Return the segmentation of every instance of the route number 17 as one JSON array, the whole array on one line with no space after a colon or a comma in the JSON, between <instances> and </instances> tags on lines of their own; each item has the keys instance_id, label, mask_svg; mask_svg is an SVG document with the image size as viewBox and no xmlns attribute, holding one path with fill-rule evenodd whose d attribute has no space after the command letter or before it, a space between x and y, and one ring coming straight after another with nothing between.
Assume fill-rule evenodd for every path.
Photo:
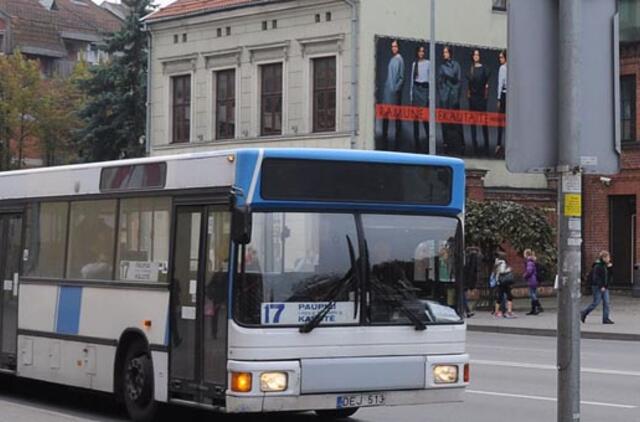
<instances>
[{"instance_id":1,"label":"route number 17","mask_svg":"<svg viewBox=\"0 0 640 422\"><path fill-rule=\"evenodd\" d=\"M270 323L276 324L280 323L281 315L285 308L285 304L264 304L264 323L267 324L272 324Z\"/></svg>"}]
</instances>

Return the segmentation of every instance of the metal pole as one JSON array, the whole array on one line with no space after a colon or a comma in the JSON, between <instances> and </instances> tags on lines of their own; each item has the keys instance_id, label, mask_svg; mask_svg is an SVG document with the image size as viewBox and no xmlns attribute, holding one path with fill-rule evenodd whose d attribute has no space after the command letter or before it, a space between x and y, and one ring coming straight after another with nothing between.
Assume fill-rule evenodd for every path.
<instances>
[{"instance_id":1,"label":"metal pole","mask_svg":"<svg viewBox=\"0 0 640 422\"><path fill-rule=\"evenodd\" d=\"M558 171L560 175L558 209L559 221L558 269L559 273L557 361L558 369L558 403L557 412L558 422L571 422L580 421L580 321L579 316L581 265L581 196L582 192L579 150L580 129L579 114L581 13L581 0L559 0L559 44L557 52L559 59L559 98Z\"/></svg>"},{"instance_id":2,"label":"metal pole","mask_svg":"<svg viewBox=\"0 0 640 422\"><path fill-rule=\"evenodd\" d=\"M429 80L429 154L436 155L436 73L436 56L435 52L436 44L435 30L436 20L436 9L435 4L436 0L430 0L430 38L429 59L430 63Z\"/></svg>"}]
</instances>

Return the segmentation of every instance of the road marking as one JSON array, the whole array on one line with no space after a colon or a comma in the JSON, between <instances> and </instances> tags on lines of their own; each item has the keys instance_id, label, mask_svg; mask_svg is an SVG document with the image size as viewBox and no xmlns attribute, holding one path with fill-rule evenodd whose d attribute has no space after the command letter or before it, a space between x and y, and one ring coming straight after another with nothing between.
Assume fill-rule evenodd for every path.
<instances>
[{"instance_id":1,"label":"road marking","mask_svg":"<svg viewBox=\"0 0 640 422\"><path fill-rule=\"evenodd\" d=\"M550 370L557 371L557 366L553 365L526 363L522 363L503 361L481 360L471 360L470 363L477 365L496 366L531 369ZM636 377L640 377L640 372L636 371L629 371L611 370L594 368L582 367L580 372L586 373L606 375L629 376Z\"/></svg>"},{"instance_id":2,"label":"road marking","mask_svg":"<svg viewBox=\"0 0 640 422\"><path fill-rule=\"evenodd\" d=\"M99 422L98 420L92 419L83 418L59 412L48 410L43 409L36 407L20 404L12 401L8 401L0 399L0 403L3 405L8 405L18 409L26 410L32 412L36 412L45 415L65 419L69 421L86 422Z\"/></svg>"},{"instance_id":3,"label":"road marking","mask_svg":"<svg viewBox=\"0 0 640 422\"><path fill-rule=\"evenodd\" d=\"M506 393L484 391L472 390L466 390L467 393L473 394L502 397L515 398L534 400L542 401L557 402L557 398L518 394ZM589 401L581 401L581 404L586 405L596 406L617 408L626 409L635 409L639 406L608 403Z\"/></svg>"}]
</instances>

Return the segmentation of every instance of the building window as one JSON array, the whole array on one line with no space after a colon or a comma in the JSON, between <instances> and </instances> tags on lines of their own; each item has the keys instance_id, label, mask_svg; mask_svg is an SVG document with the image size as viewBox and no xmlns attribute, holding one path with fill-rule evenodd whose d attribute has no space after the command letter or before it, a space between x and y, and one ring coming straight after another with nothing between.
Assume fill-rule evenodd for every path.
<instances>
[{"instance_id":1,"label":"building window","mask_svg":"<svg viewBox=\"0 0 640 422\"><path fill-rule=\"evenodd\" d=\"M190 141L190 125L191 103L191 75L184 75L172 77L172 143L185 143Z\"/></svg>"},{"instance_id":2,"label":"building window","mask_svg":"<svg viewBox=\"0 0 640 422\"><path fill-rule=\"evenodd\" d=\"M268 23L267 21L263 21L262 24L262 30L265 31L268 29Z\"/></svg>"},{"instance_id":3,"label":"building window","mask_svg":"<svg viewBox=\"0 0 640 422\"><path fill-rule=\"evenodd\" d=\"M235 69L216 72L216 91L215 95L216 125L216 139L233 139L235 135Z\"/></svg>"},{"instance_id":4,"label":"building window","mask_svg":"<svg viewBox=\"0 0 640 422\"><path fill-rule=\"evenodd\" d=\"M329 57L327 58L319 58L313 60L313 132L320 132L335 131L336 127L336 57Z\"/></svg>"},{"instance_id":5,"label":"building window","mask_svg":"<svg viewBox=\"0 0 640 422\"><path fill-rule=\"evenodd\" d=\"M187 35L188 34L184 33L182 35L182 42L187 42Z\"/></svg>"},{"instance_id":6,"label":"building window","mask_svg":"<svg viewBox=\"0 0 640 422\"><path fill-rule=\"evenodd\" d=\"M277 29L278 25L278 21L276 20L272 20L272 29Z\"/></svg>"},{"instance_id":7,"label":"building window","mask_svg":"<svg viewBox=\"0 0 640 422\"><path fill-rule=\"evenodd\" d=\"M631 142L636 140L636 75L626 75L621 77L620 91L621 105L621 137L623 142Z\"/></svg>"},{"instance_id":8,"label":"building window","mask_svg":"<svg viewBox=\"0 0 640 422\"><path fill-rule=\"evenodd\" d=\"M325 17L327 22L330 22L332 19L332 13L330 12L326 12L326 16Z\"/></svg>"},{"instance_id":9,"label":"building window","mask_svg":"<svg viewBox=\"0 0 640 422\"><path fill-rule=\"evenodd\" d=\"M222 37L222 28L217 28L217 37Z\"/></svg>"},{"instance_id":10,"label":"building window","mask_svg":"<svg viewBox=\"0 0 640 422\"><path fill-rule=\"evenodd\" d=\"M316 14L315 17L315 21L316 23L320 23L321 22L321 18L320 14Z\"/></svg>"},{"instance_id":11,"label":"building window","mask_svg":"<svg viewBox=\"0 0 640 422\"><path fill-rule=\"evenodd\" d=\"M226 27L226 35L229 36L231 35L231 27Z\"/></svg>"},{"instance_id":12,"label":"building window","mask_svg":"<svg viewBox=\"0 0 640 422\"><path fill-rule=\"evenodd\" d=\"M265 136L272 135L280 135L282 132L282 102L283 92L282 71L283 63L278 63L261 66L261 135Z\"/></svg>"},{"instance_id":13,"label":"building window","mask_svg":"<svg viewBox=\"0 0 640 422\"><path fill-rule=\"evenodd\" d=\"M174 34L173 40L175 44L176 42L176 45L179 41L179 37L178 34Z\"/></svg>"},{"instance_id":14,"label":"building window","mask_svg":"<svg viewBox=\"0 0 640 422\"><path fill-rule=\"evenodd\" d=\"M492 0L493 3L492 8L493 10L502 11L506 11L507 9L507 0Z\"/></svg>"}]
</instances>

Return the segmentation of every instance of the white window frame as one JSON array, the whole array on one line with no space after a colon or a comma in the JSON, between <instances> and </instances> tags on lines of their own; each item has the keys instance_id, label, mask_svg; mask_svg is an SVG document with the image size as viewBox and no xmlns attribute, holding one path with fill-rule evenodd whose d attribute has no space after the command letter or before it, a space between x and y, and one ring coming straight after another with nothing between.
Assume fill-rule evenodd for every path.
<instances>
[{"instance_id":1,"label":"white window frame","mask_svg":"<svg viewBox=\"0 0 640 422\"><path fill-rule=\"evenodd\" d=\"M304 91L307 95L306 105L303 112L303 121L305 126L304 133L313 134L329 134L338 133L342 131L343 122L342 113L343 94L342 55L338 53L318 53L316 54L309 54L305 55L303 75L304 81ZM336 115L335 130L330 132L313 132L313 105L314 100L313 96L314 84L313 59L330 58L333 57L336 61Z\"/></svg>"},{"instance_id":2,"label":"white window frame","mask_svg":"<svg viewBox=\"0 0 640 422\"><path fill-rule=\"evenodd\" d=\"M285 57L276 59L257 61L253 61L253 67L252 74L254 81L254 88L253 103L255 106L252 122L254 137L261 138L284 137L289 133L288 126L289 121L288 116L288 84L289 80L288 73L288 61ZM282 111L281 134L277 135L262 135L262 122L261 118L262 110L262 98L261 87L262 75L261 73L263 65L269 65L272 64L282 64Z\"/></svg>"},{"instance_id":3,"label":"white window frame","mask_svg":"<svg viewBox=\"0 0 640 422\"><path fill-rule=\"evenodd\" d=\"M234 65L230 66L221 66L208 68L209 74L209 88L211 95L211 100L209 104L210 109L209 114L211 125L211 131L210 140L218 141L216 123L217 109L216 105L217 101L216 95L217 91L217 80L216 73L223 71L234 70L235 74L235 124L234 135L232 139L220 139L221 142L237 140L239 136L239 129L241 104L240 100L241 96L241 82L242 76L240 73L241 69L241 65Z\"/></svg>"},{"instance_id":4,"label":"white window frame","mask_svg":"<svg viewBox=\"0 0 640 422\"><path fill-rule=\"evenodd\" d=\"M167 115L168 117L166 125L167 135L167 145L175 146L188 145L192 145L194 137L195 100L194 96L195 80L196 71L192 70L190 71L185 71L181 72L169 73L166 75L167 85L165 92L167 96ZM173 137L173 78L190 75L190 87L191 93L190 114L189 137L188 141L184 143L174 142Z\"/></svg>"}]
</instances>

